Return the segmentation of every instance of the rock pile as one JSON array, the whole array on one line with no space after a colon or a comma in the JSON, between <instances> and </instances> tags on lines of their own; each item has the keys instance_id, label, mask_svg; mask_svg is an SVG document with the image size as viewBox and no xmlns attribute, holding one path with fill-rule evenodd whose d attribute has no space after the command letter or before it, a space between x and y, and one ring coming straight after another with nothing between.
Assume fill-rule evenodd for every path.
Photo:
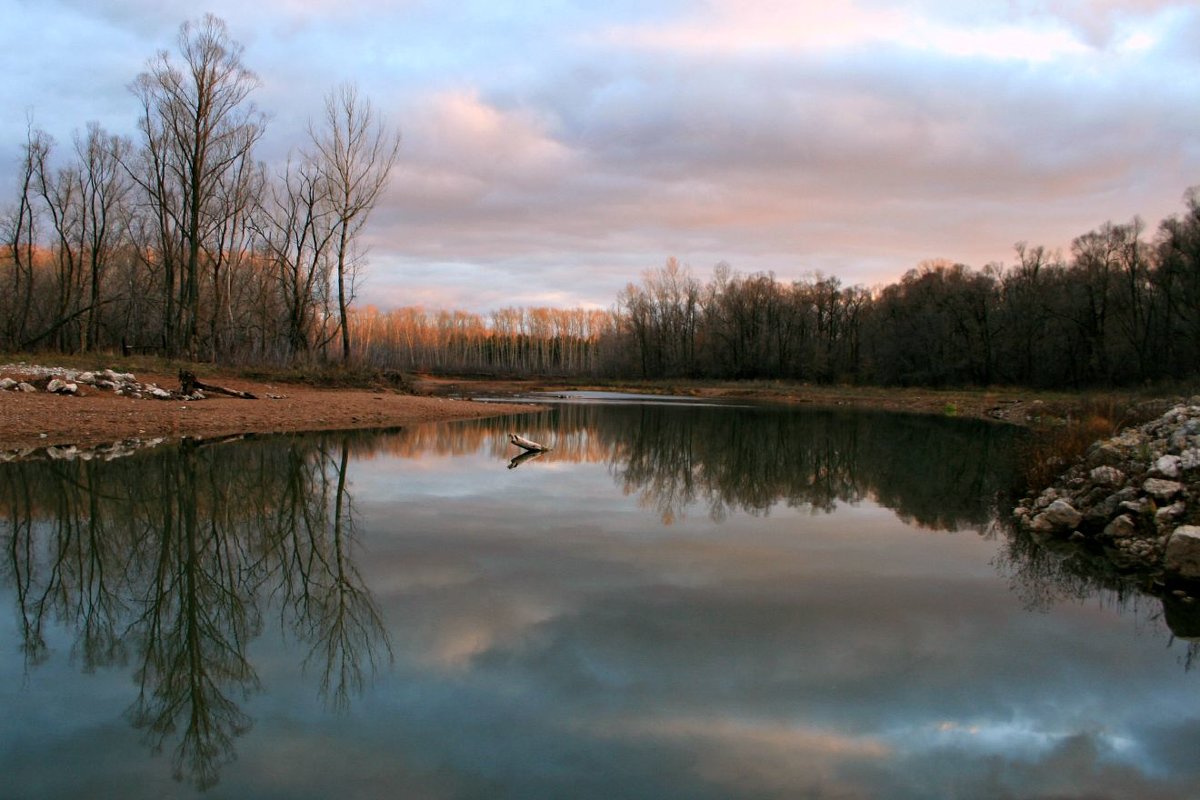
<instances>
[{"instance_id":1,"label":"rock pile","mask_svg":"<svg viewBox=\"0 0 1200 800\"><path fill-rule=\"evenodd\" d=\"M47 367L22 363L0 365L0 376L7 373L20 376L21 380L10 377L0 377L0 387L0 391L45 392L63 395L76 395L81 393L81 386L90 387L137 399L145 397L167 400L204 400L204 394L198 390L188 395L162 388L153 383L144 384L137 381L133 374L117 372L111 369L88 371L57 367Z\"/></svg>"},{"instance_id":2,"label":"rock pile","mask_svg":"<svg viewBox=\"0 0 1200 800\"><path fill-rule=\"evenodd\" d=\"M1022 501L1013 511L1018 524L1036 536L1059 536L1100 545L1120 569L1158 573L1193 581L1200 580L1200 397L1172 408L1157 419L1092 445L1081 459L1060 476L1059 481L1036 496Z\"/></svg>"}]
</instances>

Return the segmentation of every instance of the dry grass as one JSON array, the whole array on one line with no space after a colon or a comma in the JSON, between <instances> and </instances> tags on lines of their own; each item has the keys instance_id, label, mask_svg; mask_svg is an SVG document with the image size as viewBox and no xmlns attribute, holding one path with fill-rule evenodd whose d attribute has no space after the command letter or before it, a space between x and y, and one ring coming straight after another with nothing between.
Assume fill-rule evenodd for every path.
<instances>
[{"instance_id":1,"label":"dry grass","mask_svg":"<svg viewBox=\"0 0 1200 800\"><path fill-rule=\"evenodd\" d=\"M1024 484L1028 491L1038 491L1054 483L1060 474L1084 455L1090 446L1096 442L1116 435L1121 429L1142 423L1157 416L1163 409L1162 403L1134 403L1129 396L1105 395L1091 395L1078 398L1077 407L1060 422L1038 427L1030 437L1022 456Z\"/></svg>"}]
</instances>

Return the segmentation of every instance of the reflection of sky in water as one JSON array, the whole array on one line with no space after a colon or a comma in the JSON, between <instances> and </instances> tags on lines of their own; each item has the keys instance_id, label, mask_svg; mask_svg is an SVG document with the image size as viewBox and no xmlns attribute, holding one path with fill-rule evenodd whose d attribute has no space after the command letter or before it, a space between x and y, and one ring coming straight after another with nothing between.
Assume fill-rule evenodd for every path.
<instances>
[{"instance_id":1,"label":"reflection of sky in water","mask_svg":"<svg viewBox=\"0 0 1200 800\"><path fill-rule=\"evenodd\" d=\"M698 507L666 527L636 492L624 493L606 464L544 459L508 471L505 451L489 446L460 455L352 460L350 477L360 545L355 554L389 631L395 660L344 714L329 714L313 696L312 677L296 669L304 648L280 641L269 624L250 649L264 687L243 706L255 723L211 796L722 798L759 797L1200 797L1200 685L1148 613L1122 612L1095 598L1029 613L993 564L998 542L971 531L933 532L912 527L874 502L842 503L830 514L779 505L763 516L734 511L719 523ZM70 638L59 635L49 662L25 673L9 618L3 624L4 721L0 723L0 768L23 797L96 795L83 787L146 781L111 796L190 796L136 746L137 735L119 717L128 700L128 670L101 670L81 678L69 661Z\"/></svg>"}]
</instances>

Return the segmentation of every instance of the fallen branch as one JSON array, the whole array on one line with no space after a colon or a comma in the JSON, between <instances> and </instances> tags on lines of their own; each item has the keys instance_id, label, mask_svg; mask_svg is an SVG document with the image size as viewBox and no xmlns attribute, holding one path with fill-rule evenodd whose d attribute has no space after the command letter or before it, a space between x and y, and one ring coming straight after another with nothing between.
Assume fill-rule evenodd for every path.
<instances>
[{"instance_id":1,"label":"fallen branch","mask_svg":"<svg viewBox=\"0 0 1200 800\"><path fill-rule=\"evenodd\" d=\"M29 350L37 343L53 334L63 327L86 313L115 301L115 298L109 298L88 306L56 321L41 333L18 344L18 350Z\"/></svg>"},{"instance_id":2,"label":"fallen branch","mask_svg":"<svg viewBox=\"0 0 1200 800\"><path fill-rule=\"evenodd\" d=\"M509 441L513 444L527 451L534 452L544 452L548 451L552 448L530 440L514 433L509 433Z\"/></svg>"},{"instance_id":3,"label":"fallen branch","mask_svg":"<svg viewBox=\"0 0 1200 800\"><path fill-rule=\"evenodd\" d=\"M191 371L180 369L179 374L181 395L191 395L197 389L209 392L214 392L244 399L258 399L255 395L251 393L219 386L204 383L199 381Z\"/></svg>"}]
</instances>

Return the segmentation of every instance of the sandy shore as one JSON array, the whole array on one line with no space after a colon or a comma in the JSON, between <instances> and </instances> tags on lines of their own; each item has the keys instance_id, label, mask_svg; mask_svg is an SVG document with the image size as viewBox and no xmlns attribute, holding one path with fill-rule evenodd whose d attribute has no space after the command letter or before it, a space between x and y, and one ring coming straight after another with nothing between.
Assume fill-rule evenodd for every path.
<instances>
[{"instance_id":1,"label":"sandy shore","mask_svg":"<svg viewBox=\"0 0 1200 800\"><path fill-rule=\"evenodd\" d=\"M480 417L531 410L529 405L508 405L399 394L389 391L321 389L295 384L271 384L214 374L200 376L205 381L254 394L260 399L250 400L213 394L200 401L125 397L95 387L81 386L79 396L0 391L0 451L68 444L84 447L135 438L209 437L245 433L260 433L404 426L427 422ZM156 383L163 388L179 388L176 376L137 373L139 383ZM16 370L6 370L0 377L24 378Z\"/></svg>"}]
</instances>

